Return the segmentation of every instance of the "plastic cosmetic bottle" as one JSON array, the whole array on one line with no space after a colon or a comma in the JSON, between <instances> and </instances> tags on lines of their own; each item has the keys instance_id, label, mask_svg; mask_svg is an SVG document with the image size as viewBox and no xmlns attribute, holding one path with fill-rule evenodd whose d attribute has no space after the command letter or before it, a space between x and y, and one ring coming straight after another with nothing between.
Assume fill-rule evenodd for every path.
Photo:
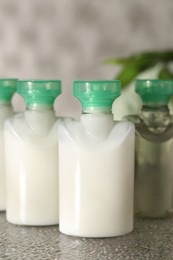
<instances>
[{"instance_id":1,"label":"plastic cosmetic bottle","mask_svg":"<svg viewBox=\"0 0 173 260\"><path fill-rule=\"evenodd\" d=\"M13 111L11 103L11 100L14 93L16 92L17 88L17 79L3 78L4 79L0 79L0 211L4 211L6 209L6 205L5 184L5 168L4 149L4 122L7 118L12 116L13 115Z\"/></svg>"},{"instance_id":2,"label":"plastic cosmetic bottle","mask_svg":"<svg viewBox=\"0 0 173 260\"><path fill-rule=\"evenodd\" d=\"M160 218L168 217L173 215L172 207L173 209L173 118L169 111L168 102L173 92L173 80L136 80L135 92L139 94L143 102L143 105L139 114L137 115L128 116L127 119L134 123L136 127L136 156L135 163L136 161L135 184L135 211L136 215L141 217Z\"/></svg>"},{"instance_id":3,"label":"plastic cosmetic bottle","mask_svg":"<svg viewBox=\"0 0 173 260\"><path fill-rule=\"evenodd\" d=\"M133 199L134 177L134 125L129 122L114 122L111 110L113 101L120 95L120 81L74 81L74 96L80 100L83 112L79 121L62 121L59 126L59 162L60 216L60 231L65 234L74 236L87 237L109 237L123 235L133 230Z\"/></svg>"},{"instance_id":4,"label":"plastic cosmetic bottle","mask_svg":"<svg viewBox=\"0 0 173 260\"><path fill-rule=\"evenodd\" d=\"M5 126L5 141L6 163L6 175L7 197L7 220L12 223L23 225L51 225L58 224L59 220L59 212L58 167L58 143L55 113L53 109L54 100L61 92L61 82L57 80L30 80L22 81L18 81L17 91L25 100L27 108L24 114L17 115L6 121Z\"/></svg>"}]
</instances>

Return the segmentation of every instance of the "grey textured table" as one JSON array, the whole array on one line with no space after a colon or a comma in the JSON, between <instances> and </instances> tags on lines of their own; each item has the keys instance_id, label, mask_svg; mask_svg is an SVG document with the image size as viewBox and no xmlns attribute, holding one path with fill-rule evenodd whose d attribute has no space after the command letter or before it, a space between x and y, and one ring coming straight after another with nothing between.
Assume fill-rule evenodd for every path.
<instances>
[{"instance_id":1,"label":"grey textured table","mask_svg":"<svg viewBox=\"0 0 173 260\"><path fill-rule=\"evenodd\" d=\"M26 260L33 260L37 259L42 260L46 259L54 260L58 259L63 260L74 260L83 259L89 260L116 259L116 260L123 259L123 260L130 259L141 260L150 259L148 260L156 259L169 260L173 259L173 220L169 219L165 220L139 220L135 221L135 228L133 232L127 235L115 238L97 239L89 239L66 236L60 233L57 226L45 227L32 227L18 226L10 224L5 220L5 213L0 213L0 259L4 259L13 260L17 259Z\"/></svg>"}]
</instances>

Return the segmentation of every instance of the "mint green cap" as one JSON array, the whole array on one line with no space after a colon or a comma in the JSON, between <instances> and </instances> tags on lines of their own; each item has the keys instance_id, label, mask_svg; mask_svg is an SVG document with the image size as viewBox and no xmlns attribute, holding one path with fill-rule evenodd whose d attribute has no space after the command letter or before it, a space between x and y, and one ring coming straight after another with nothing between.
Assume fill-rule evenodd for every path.
<instances>
[{"instance_id":1,"label":"mint green cap","mask_svg":"<svg viewBox=\"0 0 173 260\"><path fill-rule=\"evenodd\" d=\"M34 104L46 105L53 106L54 100L55 100L57 96L61 94L61 81L59 80L19 80L17 86L17 91L25 100L27 107L28 107Z\"/></svg>"},{"instance_id":2,"label":"mint green cap","mask_svg":"<svg viewBox=\"0 0 173 260\"><path fill-rule=\"evenodd\" d=\"M121 84L119 80L105 81L101 80L103 81L74 81L73 88L73 94L81 103L83 110L84 111L88 110L103 109L109 110L112 108L112 104L116 98L120 96L121 92Z\"/></svg>"},{"instance_id":3,"label":"mint green cap","mask_svg":"<svg viewBox=\"0 0 173 260\"><path fill-rule=\"evenodd\" d=\"M13 78L0 78L0 101L10 102L13 95L17 90L17 79Z\"/></svg>"},{"instance_id":4,"label":"mint green cap","mask_svg":"<svg viewBox=\"0 0 173 260\"><path fill-rule=\"evenodd\" d=\"M168 103L170 98L173 94L173 80L159 80L151 79L153 80L145 79L143 80L136 80L135 88L136 94L137 92L140 96L144 104L145 103L149 103L166 104Z\"/></svg>"}]
</instances>

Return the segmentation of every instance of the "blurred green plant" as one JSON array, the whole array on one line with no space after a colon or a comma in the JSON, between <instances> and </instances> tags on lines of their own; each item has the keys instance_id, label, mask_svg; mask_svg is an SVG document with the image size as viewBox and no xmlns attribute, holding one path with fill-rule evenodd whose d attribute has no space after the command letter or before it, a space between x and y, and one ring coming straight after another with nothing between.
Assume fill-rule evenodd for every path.
<instances>
[{"instance_id":1,"label":"blurred green plant","mask_svg":"<svg viewBox=\"0 0 173 260\"><path fill-rule=\"evenodd\" d=\"M138 77L138 75L147 70L159 65L159 68L157 78L160 79L173 79L173 50L168 50L170 51L158 51L140 52L128 57L113 58L109 59L106 60L106 64L109 64L118 65L122 67L118 75L115 76L115 79L117 79L121 81L122 87L125 87L129 85L134 79Z\"/></svg>"}]
</instances>

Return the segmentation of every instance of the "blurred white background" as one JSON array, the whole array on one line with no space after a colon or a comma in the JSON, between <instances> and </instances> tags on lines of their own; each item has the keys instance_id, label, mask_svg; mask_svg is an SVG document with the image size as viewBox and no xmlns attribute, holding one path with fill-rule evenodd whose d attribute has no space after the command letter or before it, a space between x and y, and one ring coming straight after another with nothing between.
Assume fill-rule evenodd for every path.
<instances>
[{"instance_id":1,"label":"blurred white background","mask_svg":"<svg viewBox=\"0 0 173 260\"><path fill-rule=\"evenodd\" d=\"M79 102L72 97L72 86L73 80L82 79L112 79L119 68L113 66L104 64L104 60L108 58L128 55L141 50L153 50L168 49L173 47L173 0L130 0L126 1L118 0L96 0L92 1L86 0L12 0L0 0L0 77L15 77L23 79L57 79L61 79L63 84L63 94L56 100L55 107L59 115L72 116L77 117L81 109ZM13 101L16 110L22 110L24 107L22 99L16 95Z\"/></svg>"}]
</instances>

